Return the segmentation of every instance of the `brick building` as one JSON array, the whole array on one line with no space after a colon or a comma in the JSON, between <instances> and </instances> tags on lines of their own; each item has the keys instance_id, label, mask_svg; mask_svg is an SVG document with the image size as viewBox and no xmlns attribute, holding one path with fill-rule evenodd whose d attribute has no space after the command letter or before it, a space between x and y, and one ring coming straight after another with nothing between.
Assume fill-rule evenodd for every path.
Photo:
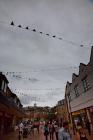
<instances>
[{"instance_id":1,"label":"brick building","mask_svg":"<svg viewBox=\"0 0 93 140\"><path fill-rule=\"evenodd\" d=\"M0 71L0 136L3 135L10 133L14 128L15 124L24 117L25 114L23 113L22 109L22 105L19 99L16 95L17 94L12 93L12 92L8 86L9 81L7 79L5 75L3 75Z\"/></svg>"},{"instance_id":2,"label":"brick building","mask_svg":"<svg viewBox=\"0 0 93 140\"><path fill-rule=\"evenodd\" d=\"M65 99L63 99L59 101L58 102L56 106L55 112L56 118L58 121L59 122L60 122L68 120L67 117L67 111Z\"/></svg>"},{"instance_id":3,"label":"brick building","mask_svg":"<svg viewBox=\"0 0 93 140\"><path fill-rule=\"evenodd\" d=\"M25 116L24 120L28 120L37 121L44 120L48 119L49 115L49 113L52 113L50 112L51 108L50 107L46 107L34 106L27 106L29 107L24 107L24 111L26 115L26 118Z\"/></svg>"}]
</instances>

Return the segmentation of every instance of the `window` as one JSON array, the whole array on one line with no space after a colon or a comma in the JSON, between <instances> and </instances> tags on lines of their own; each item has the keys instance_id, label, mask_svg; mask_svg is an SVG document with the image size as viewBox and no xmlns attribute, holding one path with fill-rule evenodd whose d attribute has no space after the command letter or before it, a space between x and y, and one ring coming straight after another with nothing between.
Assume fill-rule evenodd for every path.
<instances>
[{"instance_id":1,"label":"window","mask_svg":"<svg viewBox=\"0 0 93 140\"><path fill-rule=\"evenodd\" d=\"M4 81L2 81L2 83L1 90L4 91Z\"/></svg>"},{"instance_id":2,"label":"window","mask_svg":"<svg viewBox=\"0 0 93 140\"><path fill-rule=\"evenodd\" d=\"M69 102L73 101L72 100L72 99L70 94L70 92L68 96Z\"/></svg>"},{"instance_id":3,"label":"window","mask_svg":"<svg viewBox=\"0 0 93 140\"><path fill-rule=\"evenodd\" d=\"M89 84L87 77L86 77L82 80L84 89L85 93L89 88L90 87Z\"/></svg>"},{"instance_id":4,"label":"window","mask_svg":"<svg viewBox=\"0 0 93 140\"><path fill-rule=\"evenodd\" d=\"M5 92L6 92L7 89L7 85L4 80L0 80L0 91Z\"/></svg>"},{"instance_id":5,"label":"window","mask_svg":"<svg viewBox=\"0 0 93 140\"><path fill-rule=\"evenodd\" d=\"M2 84L2 80L0 78L0 92L1 90Z\"/></svg>"},{"instance_id":6,"label":"window","mask_svg":"<svg viewBox=\"0 0 93 140\"><path fill-rule=\"evenodd\" d=\"M75 96L78 97L80 95L78 90L78 86L76 85L74 88Z\"/></svg>"},{"instance_id":7,"label":"window","mask_svg":"<svg viewBox=\"0 0 93 140\"><path fill-rule=\"evenodd\" d=\"M4 87L4 92L6 92L7 88L7 84L5 82Z\"/></svg>"}]
</instances>

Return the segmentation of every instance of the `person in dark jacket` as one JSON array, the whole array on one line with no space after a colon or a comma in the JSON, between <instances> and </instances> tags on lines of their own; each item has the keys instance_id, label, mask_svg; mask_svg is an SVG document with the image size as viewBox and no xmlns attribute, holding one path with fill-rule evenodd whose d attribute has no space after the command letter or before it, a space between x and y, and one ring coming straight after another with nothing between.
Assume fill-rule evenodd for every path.
<instances>
[{"instance_id":1,"label":"person in dark jacket","mask_svg":"<svg viewBox=\"0 0 93 140\"><path fill-rule=\"evenodd\" d=\"M44 127L44 132L45 140L48 140L49 130L47 122Z\"/></svg>"},{"instance_id":2,"label":"person in dark jacket","mask_svg":"<svg viewBox=\"0 0 93 140\"><path fill-rule=\"evenodd\" d=\"M86 127L88 131L89 135L91 135L91 128L89 120L87 118L86 123Z\"/></svg>"}]
</instances>

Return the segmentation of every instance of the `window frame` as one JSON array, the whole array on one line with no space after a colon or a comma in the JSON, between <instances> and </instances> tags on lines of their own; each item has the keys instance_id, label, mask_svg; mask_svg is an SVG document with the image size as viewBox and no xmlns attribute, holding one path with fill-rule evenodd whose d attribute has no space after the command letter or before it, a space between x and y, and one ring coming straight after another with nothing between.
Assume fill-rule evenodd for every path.
<instances>
[{"instance_id":1,"label":"window frame","mask_svg":"<svg viewBox=\"0 0 93 140\"><path fill-rule=\"evenodd\" d=\"M84 92L88 91L90 87L90 82L89 84L88 77L86 75L82 80L84 91Z\"/></svg>"},{"instance_id":2,"label":"window frame","mask_svg":"<svg viewBox=\"0 0 93 140\"><path fill-rule=\"evenodd\" d=\"M77 98L80 94L78 89L78 85L75 85L74 88L74 93Z\"/></svg>"}]
</instances>

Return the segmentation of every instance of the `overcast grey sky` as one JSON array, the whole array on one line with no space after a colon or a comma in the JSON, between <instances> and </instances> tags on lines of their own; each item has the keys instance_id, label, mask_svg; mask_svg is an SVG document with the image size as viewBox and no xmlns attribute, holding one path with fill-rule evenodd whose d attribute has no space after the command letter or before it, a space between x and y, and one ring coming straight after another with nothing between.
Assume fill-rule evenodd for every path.
<instances>
[{"instance_id":1,"label":"overcast grey sky","mask_svg":"<svg viewBox=\"0 0 93 140\"><path fill-rule=\"evenodd\" d=\"M10 88L18 95L22 102L24 106L29 105L33 105L36 99L37 105L46 106L44 105L52 106L56 104L58 100L60 100L64 97L65 89L66 82L71 80L72 73L74 72L78 74L78 67L80 62L87 64L89 60L91 47L93 44L93 0L25 0L0 0L0 71L7 72L16 72L17 77L14 77L13 74L8 74L7 77L10 83L9 84ZM82 48L78 45L73 45L65 41L60 40L49 37L32 32L29 30L25 30L9 25L13 20L17 27L20 23L24 27L29 26L29 28L38 30L47 33L61 37L65 39L76 43L77 44L84 44L85 47ZM16 91L13 89L17 89Z\"/></svg>"}]
</instances>

